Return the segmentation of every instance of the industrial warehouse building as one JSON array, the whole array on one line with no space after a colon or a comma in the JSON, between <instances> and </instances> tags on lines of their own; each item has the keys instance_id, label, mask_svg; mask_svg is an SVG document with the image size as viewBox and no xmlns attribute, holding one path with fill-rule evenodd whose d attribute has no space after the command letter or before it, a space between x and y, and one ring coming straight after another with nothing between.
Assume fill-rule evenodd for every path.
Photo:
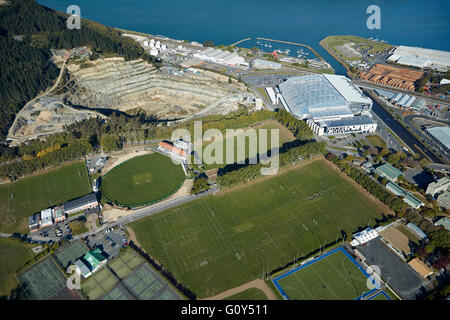
<instances>
[{"instance_id":1,"label":"industrial warehouse building","mask_svg":"<svg viewBox=\"0 0 450 320\"><path fill-rule=\"evenodd\" d=\"M97 207L99 204L97 200L97 197L95 193L91 193L89 194L84 196L67 202L64 204L64 213L68 215L78 212Z\"/></svg>"},{"instance_id":2,"label":"industrial warehouse building","mask_svg":"<svg viewBox=\"0 0 450 320\"><path fill-rule=\"evenodd\" d=\"M444 177L434 182L430 183L427 187L426 192L426 194L429 194L433 196L434 198L434 195L443 191L446 191L450 189L450 179L446 177Z\"/></svg>"},{"instance_id":3,"label":"industrial warehouse building","mask_svg":"<svg viewBox=\"0 0 450 320\"><path fill-rule=\"evenodd\" d=\"M271 61L259 59L256 59L252 61L251 64L254 69L270 69L275 70L281 68L282 65L279 63Z\"/></svg>"},{"instance_id":4,"label":"industrial warehouse building","mask_svg":"<svg viewBox=\"0 0 450 320\"><path fill-rule=\"evenodd\" d=\"M278 86L279 93L278 97L286 110L295 116L300 119L306 119L308 124L315 133L319 135L328 135L354 133L374 132L377 126L376 122L372 120L368 112L372 106L372 100L364 95L361 90L352 84L349 79L343 76L320 74L298 76L289 78Z\"/></svg>"},{"instance_id":5,"label":"industrial warehouse building","mask_svg":"<svg viewBox=\"0 0 450 320\"><path fill-rule=\"evenodd\" d=\"M446 153L450 153L450 128L448 127L434 127L425 130L425 133L433 139Z\"/></svg>"},{"instance_id":6,"label":"industrial warehouse building","mask_svg":"<svg viewBox=\"0 0 450 320\"><path fill-rule=\"evenodd\" d=\"M390 163L386 163L376 168L375 171L377 173L382 177L386 177L389 180L393 182L397 181L398 177L402 176L403 172L389 164Z\"/></svg>"},{"instance_id":7,"label":"industrial warehouse building","mask_svg":"<svg viewBox=\"0 0 450 320\"><path fill-rule=\"evenodd\" d=\"M399 46L394 50L392 55L386 60L390 62L394 62L398 64L416 67L421 68L429 68L442 71L447 71L450 67L450 52L446 51L437 50L415 47L403 46Z\"/></svg>"},{"instance_id":8,"label":"industrial warehouse building","mask_svg":"<svg viewBox=\"0 0 450 320\"><path fill-rule=\"evenodd\" d=\"M437 201L440 207L445 208L445 209L450 210L450 192L448 191L446 191L444 192L438 196Z\"/></svg>"},{"instance_id":9,"label":"industrial warehouse building","mask_svg":"<svg viewBox=\"0 0 450 320\"><path fill-rule=\"evenodd\" d=\"M418 209L426 204L423 202L409 192L405 190L396 184L392 182L388 182L386 185L386 189L387 189L394 194L398 196L403 197L403 201L410 206L415 209Z\"/></svg>"},{"instance_id":10,"label":"industrial warehouse building","mask_svg":"<svg viewBox=\"0 0 450 320\"><path fill-rule=\"evenodd\" d=\"M207 49L196 53L192 56L198 59L215 63L228 65L232 66L241 65L248 65L248 64L243 57L241 57L236 53L213 48L209 48Z\"/></svg>"}]
</instances>

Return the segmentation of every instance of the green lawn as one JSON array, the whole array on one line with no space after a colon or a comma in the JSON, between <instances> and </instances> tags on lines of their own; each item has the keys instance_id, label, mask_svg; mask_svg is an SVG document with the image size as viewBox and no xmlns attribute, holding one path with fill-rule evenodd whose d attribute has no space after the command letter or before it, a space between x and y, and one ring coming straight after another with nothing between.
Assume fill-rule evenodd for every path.
<instances>
[{"instance_id":1,"label":"green lawn","mask_svg":"<svg viewBox=\"0 0 450 320\"><path fill-rule=\"evenodd\" d=\"M358 36L346 35L340 35L336 36L329 36L322 40L327 45L337 51L336 46L344 45L346 43L355 43L355 45L361 45L365 50L370 48L369 52L374 54L378 51L383 52L388 48L393 47L390 45L382 42L374 41L364 38ZM339 53L341 56L343 54Z\"/></svg>"},{"instance_id":2,"label":"green lawn","mask_svg":"<svg viewBox=\"0 0 450 320\"><path fill-rule=\"evenodd\" d=\"M327 243L335 242L343 229L349 235L360 226L365 226L381 213L378 205L359 192L327 164L326 160L316 160L304 166L287 171L275 177L269 177L191 202L136 222L131 225L136 234L138 242L154 257L173 273L176 278L194 291L199 298L208 297L260 277L264 271L269 272L295 259L306 255Z\"/></svg>"},{"instance_id":3,"label":"green lawn","mask_svg":"<svg viewBox=\"0 0 450 320\"><path fill-rule=\"evenodd\" d=\"M225 300L267 300L267 298L264 292L256 288L251 288L244 291L224 299Z\"/></svg>"},{"instance_id":4,"label":"green lawn","mask_svg":"<svg viewBox=\"0 0 450 320\"><path fill-rule=\"evenodd\" d=\"M86 225L86 222L82 220L74 220L68 223L70 228L72 229L72 234L75 235L81 234L85 233L89 231Z\"/></svg>"},{"instance_id":5,"label":"green lawn","mask_svg":"<svg viewBox=\"0 0 450 320\"><path fill-rule=\"evenodd\" d=\"M181 165L175 165L170 158L157 153L140 156L131 159L116 167L105 175L102 180L102 191L107 198L123 205L138 205L157 200L165 197L175 191L183 183L185 176Z\"/></svg>"},{"instance_id":6,"label":"green lawn","mask_svg":"<svg viewBox=\"0 0 450 320\"><path fill-rule=\"evenodd\" d=\"M229 164L238 162L239 160L254 159L257 155L265 152L272 147L271 138L272 140L272 129L278 130L278 146L281 147L283 143L295 140L295 138L287 128L275 121L266 121L258 126L244 128L240 133L233 136L229 136L219 141L204 142L203 147L203 162L205 170L209 170L215 168L221 168ZM267 130L267 142L266 147L259 148L260 133L259 129L263 129ZM213 161L208 161L205 155L211 155L211 159L218 163L213 163ZM222 153L213 151L214 148L222 148ZM232 150L233 153L228 159L227 150ZM254 140L250 140L251 136L257 138ZM254 130L254 135L248 130ZM255 146L252 149L249 145ZM250 145L250 141L255 142ZM232 149L228 147L232 145Z\"/></svg>"},{"instance_id":7,"label":"green lawn","mask_svg":"<svg viewBox=\"0 0 450 320\"><path fill-rule=\"evenodd\" d=\"M91 191L87 170L84 162L77 163L65 166L34 176L22 179L16 182L3 184L0 185L0 231L9 233L16 232L28 232L28 217L33 214L54 205L60 204L72 199L85 195Z\"/></svg>"},{"instance_id":8,"label":"green lawn","mask_svg":"<svg viewBox=\"0 0 450 320\"><path fill-rule=\"evenodd\" d=\"M380 136L376 135L371 135L373 136L367 136L366 138L370 144L374 147L382 149L386 149L387 147L386 143Z\"/></svg>"},{"instance_id":9,"label":"green lawn","mask_svg":"<svg viewBox=\"0 0 450 320\"><path fill-rule=\"evenodd\" d=\"M353 300L372 289L367 287L367 278L342 251L338 251L301 269L278 281L278 282L290 300Z\"/></svg>"},{"instance_id":10,"label":"green lawn","mask_svg":"<svg viewBox=\"0 0 450 320\"><path fill-rule=\"evenodd\" d=\"M11 290L15 289L18 285L18 281L15 276L15 273L18 268L24 264L34 256L30 248L31 247L26 246L15 240L6 238L0 238L0 297L7 296L9 297Z\"/></svg>"}]
</instances>

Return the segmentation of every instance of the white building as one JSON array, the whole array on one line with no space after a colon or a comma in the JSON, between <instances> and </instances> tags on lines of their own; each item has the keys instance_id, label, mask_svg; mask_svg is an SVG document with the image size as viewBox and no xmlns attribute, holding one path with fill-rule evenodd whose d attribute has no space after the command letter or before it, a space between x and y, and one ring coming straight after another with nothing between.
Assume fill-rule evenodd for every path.
<instances>
[{"instance_id":1,"label":"white building","mask_svg":"<svg viewBox=\"0 0 450 320\"><path fill-rule=\"evenodd\" d=\"M444 71L448 70L450 67L450 52L438 50L415 47L403 46L399 46L394 50L392 55L386 60L392 62L404 65L417 67L422 68L429 68Z\"/></svg>"},{"instance_id":2,"label":"white building","mask_svg":"<svg viewBox=\"0 0 450 320\"><path fill-rule=\"evenodd\" d=\"M45 227L53 225L52 216L52 211L51 209L47 209L42 211L41 210L40 220L40 228Z\"/></svg>"},{"instance_id":3,"label":"white building","mask_svg":"<svg viewBox=\"0 0 450 320\"><path fill-rule=\"evenodd\" d=\"M443 149L445 153L449 153L450 151L450 127L433 127L425 130L424 132L429 136Z\"/></svg>"},{"instance_id":4,"label":"white building","mask_svg":"<svg viewBox=\"0 0 450 320\"><path fill-rule=\"evenodd\" d=\"M443 208L450 210L450 193L449 191L445 191L445 192L439 195L437 199L438 204Z\"/></svg>"},{"instance_id":5,"label":"white building","mask_svg":"<svg viewBox=\"0 0 450 320\"><path fill-rule=\"evenodd\" d=\"M278 100L276 95L272 87L266 87L265 89L269 97L272 104L274 105L278 104Z\"/></svg>"},{"instance_id":6,"label":"white building","mask_svg":"<svg viewBox=\"0 0 450 320\"><path fill-rule=\"evenodd\" d=\"M351 243L352 246L357 246L361 244L363 244L369 241L378 237L379 233L370 227L366 229L353 235L353 240Z\"/></svg>"},{"instance_id":7,"label":"white building","mask_svg":"<svg viewBox=\"0 0 450 320\"><path fill-rule=\"evenodd\" d=\"M433 196L438 193L443 192L441 191L446 191L450 189L450 179L446 177L444 177L435 182L430 183L427 187L426 192L426 194L429 194Z\"/></svg>"},{"instance_id":8,"label":"white building","mask_svg":"<svg viewBox=\"0 0 450 320\"><path fill-rule=\"evenodd\" d=\"M281 68L282 65L279 63L271 61L259 59L256 59L251 62L253 68L258 69L270 69L275 70Z\"/></svg>"},{"instance_id":9,"label":"white building","mask_svg":"<svg viewBox=\"0 0 450 320\"><path fill-rule=\"evenodd\" d=\"M215 63L233 66L240 65L248 65L244 58L239 56L236 52L232 52L216 49L211 47L207 49L196 53L193 56L198 59Z\"/></svg>"}]
</instances>

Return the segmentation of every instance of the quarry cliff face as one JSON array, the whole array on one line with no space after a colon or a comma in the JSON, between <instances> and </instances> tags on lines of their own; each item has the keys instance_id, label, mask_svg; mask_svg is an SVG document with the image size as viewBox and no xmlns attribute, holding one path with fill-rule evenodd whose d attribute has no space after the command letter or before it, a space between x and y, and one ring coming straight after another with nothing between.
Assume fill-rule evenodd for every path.
<instances>
[{"instance_id":1,"label":"quarry cliff face","mask_svg":"<svg viewBox=\"0 0 450 320\"><path fill-rule=\"evenodd\" d=\"M91 108L105 108L123 111L140 108L151 114L164 118L179 118L193 115L217 101L227 96L246 92L246 87L236 82L228 85L228 77L208 71L199 70L196 74L187 72L181 73L177 69L165 68L157 70L143 60L126 61L122 58L107 58L88 63L88 67L80 68L80 65L72 64L68 66L69 73L73 79L66 94L67 101L74 105L81 105Z\"/></svg>"}]
</instances>

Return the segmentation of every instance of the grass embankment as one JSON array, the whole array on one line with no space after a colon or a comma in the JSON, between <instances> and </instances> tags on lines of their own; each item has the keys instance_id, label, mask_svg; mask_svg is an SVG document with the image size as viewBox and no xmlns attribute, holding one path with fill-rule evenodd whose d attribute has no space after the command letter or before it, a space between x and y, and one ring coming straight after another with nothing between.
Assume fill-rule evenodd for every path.
<instances>
[{"instance_id":1,"label":"grass embankment","mask_svg":"<svg viewBox=\"0 0 450 320\"><path fill-rule=\"evenodd\" d=\"M176 278L197 294L198 298L205 298L238 286L260 277L269 272L340 238L343 231L348 235L380 217L382 210L369 196L357 190L324 160L316 160L308 164L285 171L273 177L264 177L245 185L241 185L226 191L199 199L136 222L131 225L142 247L174 274Z\"/></svg>"},{"instance_id":2,"label":"grass embankment","mask_svg":"<svg viewBox=\"0 0 450 320\"><path fill-rule=\"evenodd\" d=\"M372 145L372 146L380 149L383 150L387 149L387 147L386 143L380 136L376 135L366 136L367 141Z\"/></svg>"},{"instance_id":3,"label":"grass embankment","mask_svg":"<svg viewBox=\"0 0 450 320\"><path fill-rule=\"evenodd\" d=\"M91 191L87 170L83 162L76 163L60 167L35 176L24 178L16 182L4 184L0 185L0 231L7 233L28 231L28 217L33 214L54 205L61 204L69 200L85 195Z\"/></svg>"},{"instance_id":4,"label":"grass embankment","mask_svg":"<svg viewBox=\"0 0 450 320\"><path fill-rule=\"evenodd\" d=\"M295 140L295 138L291 132L285 127L274 120L269 120L257 125L242 129L241 134L230 136L224 136L223 139L211 142L204 142L203 147L203 155L207 154L212 156L211 158L216 159L215 163L207 163L207 161L204 157L204 164L205 170L208 170L216 168L223 168L228 163L236 163L238 160L253 159L259 154L265 153L268 150L276 146L271 143L272 135L271 130L278 130L279 137L278 146L281 147L283 143ZM260 134L260 129L267 129L267 146L263 148L259 148ZM256 144L250 144L250 138L244 135L249 135L252 129L256 131ZM232 161L227 161L227 153L231 144L233 145L233 154ZM223 152L221 155L211 150L216 147L222 148ZM253 149L249 146L251 145L256 148Z\"/></svg>"}]
</instances>

